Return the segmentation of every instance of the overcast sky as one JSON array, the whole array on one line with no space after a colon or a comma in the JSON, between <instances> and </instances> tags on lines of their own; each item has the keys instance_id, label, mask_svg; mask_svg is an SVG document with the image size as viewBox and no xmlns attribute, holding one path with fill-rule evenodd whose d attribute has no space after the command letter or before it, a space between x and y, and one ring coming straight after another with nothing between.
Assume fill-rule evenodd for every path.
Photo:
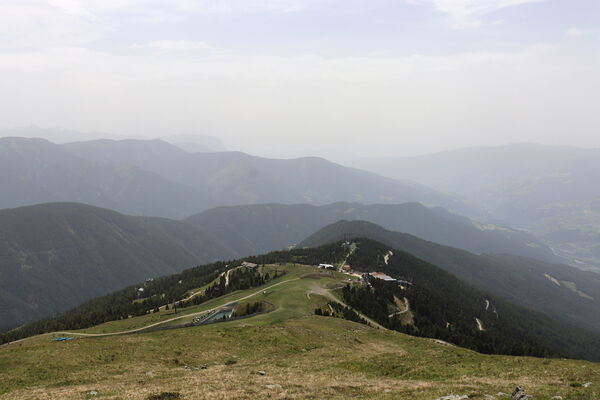
<instances>
[{"instance_id":1,"label":"overcast sky","mask_svg":"<svg viewBox=\"0 0 600 400\"><path fill-rule=\"evenodd\" d=\"M162 137L183 133L218 136L230 148L268 156L351 153L361 155L410 155L468 146L524 142L600 147L600 0L170 0L0 0L0 129L29 125L87 131L98 131L127 136Z\"/></svg>"}]
</instances>

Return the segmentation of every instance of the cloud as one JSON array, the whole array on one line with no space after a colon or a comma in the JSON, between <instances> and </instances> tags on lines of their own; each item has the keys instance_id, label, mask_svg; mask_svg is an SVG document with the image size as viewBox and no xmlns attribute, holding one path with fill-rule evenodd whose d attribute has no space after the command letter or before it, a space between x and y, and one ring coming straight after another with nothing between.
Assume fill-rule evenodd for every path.
<instances>
[{"instance_id":1,"label":"cloud","mask_svg":"<svg viewBox=\"0 0 600 400\"><path fill-rule=\"evenodd\" d=\"M162 50L171 51L194 51L211 49L211 46L204 42L200 41L178 40L159 40L150 42L143 46L134 46L137 47L144 47Z\"/></svg>"},{"instance_id":2,"label":"cloud","mask_svg":"<svg viewBox=\"0 0 600 400\"><path fill-rule=\"evenodd\" d=\"M130 52L118 55L81 48L56 48L30 52L0 53L0 124L8 126L38 125L129 134L164 136L172 132L194 131L214 134L251 152L266 148L300 148L318 145L335 150L341 141L354 152L408 151L435 150L466 145L493 143L494 138L504 141L543 141L555 138L567 142L599 145L597 132L600 127L596 106L600 100L600 56L591 52L561 46L537 45L513 52L464 52L439 56L417 54L409 56L384 55L375 57L263 56L236 55L210 51L197 58L176 51L168 56Z\"/></svg>"},{"instance_id":3,"label":"cloud","mask_svg":"<svg viewBox=\"0 0 600 400\"><path fill-rule=\"evenodd\" d=\"M296 0L175 0L174 4L176 8L188 12L193 12L205 14L237 14L260 13L283 13L296 12L311 8L320 3L324 3L331 2L331 0L323 0L319 1L311 0L300 1Z\"/></svg>"},{"instance_id":4,"label":"cloud","mask_svg":"<svg viewBox=\"0 0 600 400\"><path fill-rule=\"evenodd\" d=\"M44 48L56 46L77 46L97 41L130 29L138 24L171 24L200 16L225 15L277 14L301 12L306 10L339 9L342 0L176 0L167 2L160 0L30 0L8 1L0 0L0 49L21 49ZM165 43L155 43L160 48L168 47L172 50L190 50L202 47L200 43Z\"/></svg>"},{"instance_id":5,"label":"cloud","mask_svg":"<svg viewBox=\"0 0 600 400\"><path fill-rule=\"evenodd\" d=\"M519 6L524 4L541 3L547 0L405 0L413 4L430 4L438 11L448 15L450 22L454 27L459 28L477 27L481 25L483 17L509 7Z\"/></svg>"},{"instance_id":6,"label":"cloud","mask_svg":"<svg viewBox=\"0 0 600 400\"><path fill-rule=\"evenodd\" d=\"M112 24L102 21L91 12L76 1L57 0L42 2L38 1L4 2L0 1L0 49L22 49L41 48L58 45L65 46L72 46L79 45L100 39L113 30Z\"/></svg>"},{"instance_id":7,"label":"cloud","mask_svg":"<svg viewBox=\"0 0 600 400\"><path fill-rule=\"evenodd\" d=\"M586 35L588 32L579 28L571 27L572 28L568 28L565 32L566 35L570 37L580 37Z\"/></svg>"},{"instance_id":8,"label":"cloud","mask_svg":"<svg viewBox=\"0 0 600 400\"><path fill-rule=\"evenodd\" d=\"M59 10L63 13L70 15L79 16L83 16L87 17L91 15L89 11L84 6L80 1L74 0L47 0L47 4Z\"/></svg>"}]
</instances>

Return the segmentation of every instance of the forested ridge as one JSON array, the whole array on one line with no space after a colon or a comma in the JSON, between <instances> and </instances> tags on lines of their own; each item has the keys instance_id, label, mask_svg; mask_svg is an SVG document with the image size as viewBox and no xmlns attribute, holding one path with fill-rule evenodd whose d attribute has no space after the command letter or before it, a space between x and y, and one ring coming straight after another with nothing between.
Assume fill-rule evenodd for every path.
<instances>
[{"instance_id":1,"label":"forested ridge","mask_svg":"<svg viewBox=\"0 0 600 400\"><path fill-rule=\"evenodd\" d=\"M581 357L596 360L600 360L600 335L548 318L542 314L514 305L474 288L458 279L449 273L410 254L368 239L359 239L357 249L348 257L347 262L352 268L365 272L383 272L393 277L411 282L403 285L369 277L370 287L348 286L342 289L342 296L345 302L387 328L414 335L439 339L484 353L517 355ZM397 314L390 317L390 308L394 303L394 298L407 298L413 318L413 324L406 324Z\"/></svg>"},{"instance_id":2,"label":"forested ridge","mask_svg":"<svg viewBox=\"0 0 600 400\"><path fill-rule=\"evenodd\" d=\"M241 268L230 273L230 283L226 288L224 276L218 277L228 269L237 267L244 261L260 264L274 264L291 262L310 265L318 264L324 260L331 263L344 258L345 250L336 244L315 248L273 252L263 255L228 261L222 261L194 267L177 274L161 277L136 284L86 302L68 311L24 325L0 335L0 344L37 334L54 331L83 329L106 322L145 314L158 307L178 302L180 307L194 305L233 291L261 285L270 279L274 279L278 275L260 276L256 273ZM189 291L209 284L218 278L220 279L205 290L203 294L186 301L181 301Z\"/></svg>"},{"instance_id":3,"label":"forested ridge","mask_svg":"<svg viewBox=\"0 0 600 400\"><path fill-rule=\"evenodd\" d=\"M339 241L347 237L367 238L408 253L431 264L441 268L471 286L521 307L543 313L553 319L558 319L570 325L574 325L600 334L600 304L600 275L571 267L507 254L477 254L427 241L409 234L387 230L380 226L366 221L339 221L320 230L298 245L312 247ZM571 289L575 287L589 297L584 296ZM553 277L560 285L548 278Z\"/></svg>"},{"instance_id":4,"label":"forested ridge","mask_svg":"<svg viewBox=\"0 0 600 400\"><path fill-rule=\"evenodd\" d=\"M600 339L597 335L552 319L542 314L512 305L466 284L449 273L410 254L368 239L355 239L357 246L349 255L349 247L341 241L318 247L274 252L241 260L213 263L192 268L176 274L140 283L85 303L67 312L18 328L1 336L2 343L45 332L87 328L104 322L147 313L163 305L177 303L179 307L194 305L235 290L258 286L278 276L272 269L269 275L242 267L237 268L244 260L260 265L294 263L313 265L324 263L337 264L344 260L354 269L364 272L378 271L411 282L400 287L398 283L389 283L370 278L371 287L349 286L342 289L340 295L344 302L385 327L413 335L440 339L485 353L542 356L559 356L600 360ZM395 298L406 298L410 306L412 325L393 314ZM336 316L360 322L361 318L352 310L332 305ZM191 290L204 287L204 291L182 303ZM230 268L229 283L226 287L224 273ZM483 330L479 330L476 318L480 320Z\"/></svg>"}]
</instances>

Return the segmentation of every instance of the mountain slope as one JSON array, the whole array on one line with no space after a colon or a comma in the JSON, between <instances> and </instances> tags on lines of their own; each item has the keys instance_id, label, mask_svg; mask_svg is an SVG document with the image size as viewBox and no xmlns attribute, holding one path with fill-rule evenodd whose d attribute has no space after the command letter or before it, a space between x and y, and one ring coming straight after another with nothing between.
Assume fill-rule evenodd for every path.
<instances>
[{"instance_id":1,"label":"mountain slope","mask_svg":"<svg viewBox=\"0 0 600 400\"><path fill-rule=\"evenodd\" d=\"M338 201L393 203L416 201L448 207L452 209L462 209L464 205L450 197L436 192L420 185L397 181L368 172L335 164L321 158L311 157L285 160L261 158L238 152L202 153L191 154L162 141L114 140L99 140L67 144L63 147L76 156L103 164L116 166L131 165L160 175L170 180L201 191L209 198L210 205L230 205L264 203L269 202L323 204ZM208 208L200 206L197 211ZM180 212L179 217L186 216Z\"/></svg>"},{"instance_id":2,"label":"mountain slope","mask_svg":"<svg viewBox=\"0 0 600 400\"><path fill-rule=\"evenodd\" d=\"M470 198L492 200L495 208L503 202L520 200L525 208L545 202L576 202L600 196L600 188L587 183L600 179L600 149L584 149L562 146L547 146L535 144L521 143L495 147L475 147L415 157L381 159L373 161L375 170L398 179L413 179L448 192L460 194ZM526 181L530 186L522 186ZM503 193L504 189L512 189Z\"/></svg>"},{"instance_id":3,"label":"mountain slope","mask_svg":"<svg viewBox=\"0 0 600 400\"><path fill-rule=\"evenodd\" d=\"M367 239L357 239L355 246L343 246L338 242L316 248L296 249L271 253L248 259L260 265L251 271L245 268L237 268L243 260L233 260L227 265L221 262L195 267L178 274L143 283L95 299L67 312L23 327L0 337L3 342L55 330L71 332L75 329L90 329L97 334L131 333L131 329L99 331L92 326L103 322L128 320L129 315L143 316L147 320L160 320L166 317L167 305L178 301L179 320L189 320L196 314L193 307L212 300L209 304L220 302L222 297L229 298L228 302L240 302L248 297L265 296L258 286L265 285L268 292L285 283L290 292L282 292L277 298L269 294L267 301L279 300L275 306L281 318L302 315L312 296L333 299L337 309L340 301L325 287L344 287L341 291L344 300L388 328L407 332L421 336L446 340L458 345L487 353L544 356L562 356L600 360L600 334L594 334L500 300L489 294L473 289L450 274L409 254L389 247ZM412 276L412 284L405 287L371 278L369 289L351 275L339 273L319 273L314 264L324 260L337 263L345 259L353 266L363 271L383 270L398 277ZM404 322L389 313L394 309L395 296L405 299L406 307L410 306L413 322ZM206 288L194 301L182 301L189 291L202 286ZM236 293L240 290L256 288L247 297ZM347 312L336 316L356 320ZM135 288L142 286L145 290L140 294L135 294ZM140 325L138 331L146 330L148 326ZM279 279L272 282L275 270ZM286 310L285 304L290 304L291 310ZM130 321L126 326L135 327Z\"/></svg>"},{"instance_id":4,"label":"mountain slope","mask_svg":"<svg viewBox=\"0 0 600 400\"><path fill-rule=\"evenodd\" d=\"M64 201L81 202L133 214L152 215L158 210L184 210L191 213L206 205L206 198L202 193L153 173L128 165L113 166L100 164L73 155L60 146L42 139L2 138L0 142L0 186L11 190L5 190L0 197L0 208L6 208L50 202Z\"/></svg>"},{"instance_id":5,"label":"mountain slope","mask_svg":"<svg viewBox=\"0 0 600 400\"><path fill-rule=\"evenodd\" d=\"M437 266L430 264L407 253L371 240L358 238L354 249L346 261L353 269L365 272L383 272L395 278L408 280L411 284L384 281L369 277L370 287L359 286L347 287L342 290L343 297L347 302L386 327L420 336L440 339L485 353L524 354L539 356L557 355L566 351L577 357L588 357L593 360L600 359L600 351L590 350L600 345L600 333L593 334L524 308L510 304L490 294L473 288ZM390 309L395 310L399 299L404 299L401 312L390 314ZM400 317L406 312L410 312L409 321Z\"/></svg>"},{"instance_id":6,"label":"mountain slope","mask_svg":"<svg viewBox=\"0 0 600 400\"><path fill-rule=\"evenodd\" d=\"M71 308L83 301L147 278L173 273L199 263L235 255L235 251L209 233L180 222L157 218L133 217L125 216L109 210L78 204L56 203L0 211L0 330Z\"/></svg>"},{"instance_id":7,"label":"mountain slope","mask_svg":"<svg viewBox=\"0 0 600 400\"><path fill-rule=\"evenodd\" d=\"M600 160L600 149L587 149L529 144L513 144L505 146L469 148L415 157L357 160L359 166L392 178L413 180L447 193L453 193L479 205L490 217L505 221L508 225L527 229L550 245L561 255L569 259L571 265L600 269L600 210L597 205L600 199Z\"/></svg>"},{"instance_id":8,"label":"mountain slope","mask_svg":"<svg viewBox=\"0 0 600 400\"><path fill-rule=\"evenodd\" d=\"M480 251L505 249L517 252L528 247L510 237L494 236L438 215L440 210L430 210L418 204L409 204L394 206L365 206L341 203L320 207L305 205L264 205L223 208L208 211L184 221L176 221L153 217L130 217L104 209L73 203L55 203L0 211L0 288L1 329L39 318L74 306L87 299L127 285L137 280L171 273L188 266L212 260L246 256L284 248L298 242L304 237L331 221L350 216L358 218L366 216L412 232L423 233L426 237L455 242L451 233L454 228L463 244L470 245L469 240L478 236L484 240L474 241ZM586 287L576 283L580 291L589 292Z\"/></svg>"},{"instance_id":9,"label":"mountain slope","mask_svg":"<svg viewBox=\"0 0 600 400\"><path fill-rule=\"evenodd\" d=\"M416 201L462 210L464 205L450 197L419 185L401 182L356 169L344 167L319 158L305 158L286 160L260 158L237 152L203 153L189 153L175 146L159 140L101 140L57 145L42 139L12 138L0 138L0 184L13 189L0 198L0 208L15 207L55 201L76 201L103 207L130 214L181 218L220 205L252 204L269 202L322 204L338 201L393 203Z\"/></svg>"},{"instance_id":10,"label":"mountain slope","mask_svg":"<svg viewBox=\"0 0 600 400\"><path fill-rule=\"evenodd\" d=\"M260 398L330 399L338 398L431 400L445 396L479 398L512 392L516 385L524 385L529 396L538 399L550 399L555 396L588 400L596 400L600 394L600 364L574 360L484 355L463 348L387 330L377 329L343 319L313 315L315 307L326 306L326 299L314 294L307 298L306 291L316 287L324 289L340 279L316 274L313 267L289 265L284 267L289 271L281 280L294 279L269 289L267 299L276 307L273 312L221 323L108 337L84 337L77 332L73 341L51 342L61 334L33 337L21 342L0 346L0 399L15 400L37 398L66 399L97 398L168 399L233 398L250 400ZM101 325L89 331L115 331L131 325L137 326L152 318L167 319L181 317L192 319L188 313L204 313L211 307L227 304L256 292L258 288L229 294L218 302L190 307L175 314L169 310ZM260 294L245 301L254 301L265 297L260 289Z\"/></svg>"},{"instance_id":11,"label":"mountain slope","mask_svg":"<svg viewBox=\"0 0 600 400\"><path fill-rule=\"evenodd\" d=\"M600 316L598 304L600 300L600 275L570 267L509 255L477 255L461 250L426 241L411 235L389 231L377 225L363 221L341 221L326 227L309 237L298 245L310 247L340 240L346 237L366 237L411 254L446 270L465 282L511 302L578 326L600 332Z\"/></svg>"},{"instance_id":12,"label":"mountain slope","mask_svg":"<svg viewBox=\"0 0 600 400\"><path fill-rule=\"evenodd\" d=\"M418 203L407 203L394 205L378 204L368 205L341 202L322 206L270 204L250 205L216 208L188 217L185 222L207 229L221 237L225 237L243 253L254 254L280 249L296 244L322 227L341 219L370 221L391 230L409 233L430 241L467 250L476 253L508 253L557 262L560 260L550 249L528 234L506 228L489 225L485 226L438 208L428 208Z\"/></svg>"}]
</instances>

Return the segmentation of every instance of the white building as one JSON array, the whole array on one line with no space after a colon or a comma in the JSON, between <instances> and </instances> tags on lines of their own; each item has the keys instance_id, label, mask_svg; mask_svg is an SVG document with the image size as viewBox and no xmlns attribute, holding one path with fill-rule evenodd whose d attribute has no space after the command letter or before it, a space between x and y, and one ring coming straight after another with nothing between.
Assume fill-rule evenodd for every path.
<instances>
[{"instance_id":1,"label":"white building","mask_svg":"<svg viewBox=\"0 0 600 400\"><path fill-rule=\"evenodd\" d=\"M323 263L319 264L319 268L324 269L334 269L334 266L330 264L326 264Z\"/></svg>"}]
</instances>

